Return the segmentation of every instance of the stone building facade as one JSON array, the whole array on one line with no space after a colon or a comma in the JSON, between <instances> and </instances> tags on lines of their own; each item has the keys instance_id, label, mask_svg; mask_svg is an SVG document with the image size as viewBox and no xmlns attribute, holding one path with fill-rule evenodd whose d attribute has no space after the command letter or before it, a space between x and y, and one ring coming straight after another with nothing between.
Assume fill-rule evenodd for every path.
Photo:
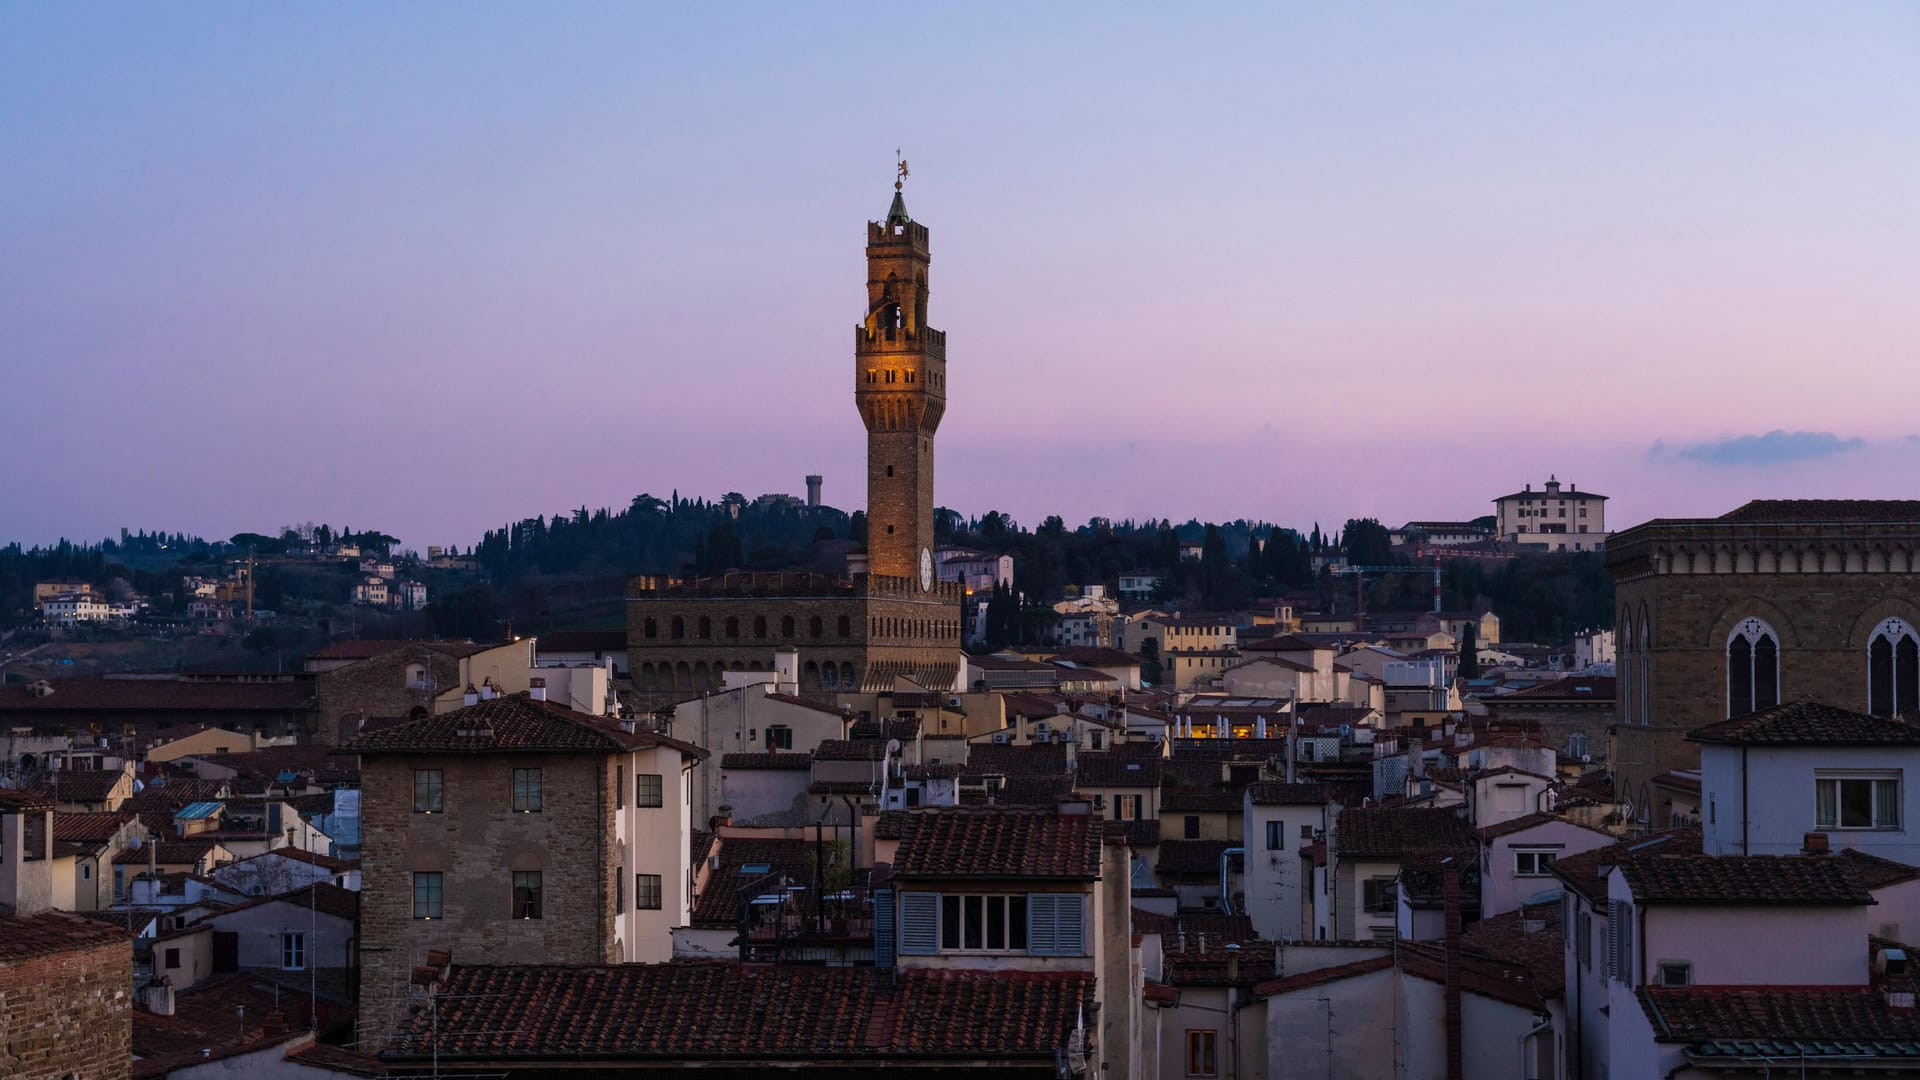
<instances>
[{"instance_id":1,"label":"stone building facade","mask_svg":"<svg viewBox=\"0 0 1920 1080\"><path fill-rule=\"evenodd\" d=\"M1757 500L1716 519L1657 519L1612 536L1605 552L1616 592L1617 687L1610 762L1632 796L1659 772L1698 767L1698 747L1686 741L1687 731L1780 702L1804 697L1858 712L1907 712L1920 684L1920 641L1912 628L1920 622L1920 501Z\"/></svg>"},{"instance_id":2,"label":"stone building facade","mask_svg":"<svg viewBox=\"0 0 1920 1080\"><path fill-rule=\"evenodd\" d=\"M636 576L628 584L628 650L635 687L648 704L663 705L721 688L725 672L771 670L776 648L801 651L800 693L813 697L891 689L901 676L933 691L949 691L958 683L965 586L939 580L934 561L934 438L946 401L945 334L926 325L930 234L925 226L910 219L898 189L885 220L867 224L867 313L855 333L855 400L868 434L868 547L864 570L848 580L812 573L732 573L688 582Z\"/></svg>"},{"instance_id":3,"label":"stone building facade","mask_svg":"<svg viewBox=\"0 0 1920 1080\"><path fill-rule=\"evenodd\" d=\"M600 964L663 961L671 957L671 927L686 923L689 902L690 768L704 753L698 747L523 695L513 695L361 735L346 747L362 760L361 1038L376 1046L406 1017L412 973L440 951L462 964Z\"/></svg>"}]
</instances>

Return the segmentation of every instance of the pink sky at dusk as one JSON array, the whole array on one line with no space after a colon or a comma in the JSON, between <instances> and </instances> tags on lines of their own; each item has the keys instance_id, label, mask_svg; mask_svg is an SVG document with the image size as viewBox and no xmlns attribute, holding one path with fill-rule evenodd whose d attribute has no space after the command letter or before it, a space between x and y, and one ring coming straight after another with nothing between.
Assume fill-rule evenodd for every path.
<instances>
[{"instance_id":1,"label":"pink sky at dusk","mask_svg":"<svg viewBox=\"0 0 1920 1080\"><path fill-rule=\"evenodd\" d=\"M0 245L0 542L99 538L123 526L221 535L312 519L462 546L507 520L657 494L800 492L804 473L825 473L828 502L853 510L864 501L862 434L851 400L851 327L863 313L862 223L885 212L895 145L913 162L908 208L933 231L931 324L949 332L950 404L938 445L938 502L970 514L1266 519L1292 525L1478 516L1496 496L1549 475L1611 496L1608 524L1717 513L1757 496L1915 497L1920 435L1920 7L1538 5L981 8L353 7L197 11L15 6L0 12Z\"/></svg>"}]
</instances>

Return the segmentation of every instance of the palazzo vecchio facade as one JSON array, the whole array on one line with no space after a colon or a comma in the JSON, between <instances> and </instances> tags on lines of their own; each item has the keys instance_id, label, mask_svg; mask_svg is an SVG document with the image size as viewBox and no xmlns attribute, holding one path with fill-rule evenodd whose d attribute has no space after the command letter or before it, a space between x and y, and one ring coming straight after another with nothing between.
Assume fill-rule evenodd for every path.
<instances>
[{"instance_id":1,"label":"palazzo vecchio facade","mask_svg":"<svg viewBox=\"0 0 1920 1080\"><path fill-rule=\"evenodd\" d=\"M724 672L771 670L776 649L799 651L801 693L814 697L892 689L901 676L932 691L952 690L960 677L963 586L939 581L934 566L934 440L946 402L945 332L926 326L930 248L927 227L909 217L898 186L885 220L867 224L867 314L854 333L854 400L868 433L867 571L845 579L812 572L736 572L681 582L645 576L630 578L627 591L629 660L636 689L659 703L719 689Z\"/></svg>"}]
</instances>

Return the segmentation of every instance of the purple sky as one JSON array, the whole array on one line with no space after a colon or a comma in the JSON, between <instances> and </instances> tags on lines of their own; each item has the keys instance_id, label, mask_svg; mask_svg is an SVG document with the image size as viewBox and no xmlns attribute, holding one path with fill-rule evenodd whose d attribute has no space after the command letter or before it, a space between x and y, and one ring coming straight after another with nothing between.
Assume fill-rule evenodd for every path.
<instances>
[{"instance_id":1,"label":"purple sky","mask_svg":"<svg viewBox=\"0 0 1920 1080\"><path fill-rule=\"evenodd\" d=\"M863 313L862 222L885 212L895 145L913 162L908 207L933 230L932 324L949 332L951 401L939 443L938 501L969 513L1261 518L1286 522L1463 517L1548 474L1612 496L1608 523L1720 512L1756 495L1915 497L1920 444L1920 5L1714 4L1311 5L1185 8L637 5L0 7L0 539L99 538L125 525L221 535L312 519L459 545L510 519L653 494L800 491L803 473L824 472L830 503L863 503L863 436L851 400L850 328Z\"/></svg>"}]
</instances>

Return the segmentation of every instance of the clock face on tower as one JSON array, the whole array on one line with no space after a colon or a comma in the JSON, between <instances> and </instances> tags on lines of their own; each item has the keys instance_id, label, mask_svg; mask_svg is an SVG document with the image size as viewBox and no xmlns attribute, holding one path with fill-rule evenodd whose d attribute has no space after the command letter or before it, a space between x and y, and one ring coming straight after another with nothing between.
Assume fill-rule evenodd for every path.
<instances>
[{"instance_id":1,"label":"clock face on tower","mask_svg":"<svg viewBox=\"0 0 1920 1080\"><path fill-rule=\"evenodd\" d=\"M930 591L933 581L933 565L931 553L923 547L920 553L920 580L923 591Z\"/></svg>"}]
</instances>

